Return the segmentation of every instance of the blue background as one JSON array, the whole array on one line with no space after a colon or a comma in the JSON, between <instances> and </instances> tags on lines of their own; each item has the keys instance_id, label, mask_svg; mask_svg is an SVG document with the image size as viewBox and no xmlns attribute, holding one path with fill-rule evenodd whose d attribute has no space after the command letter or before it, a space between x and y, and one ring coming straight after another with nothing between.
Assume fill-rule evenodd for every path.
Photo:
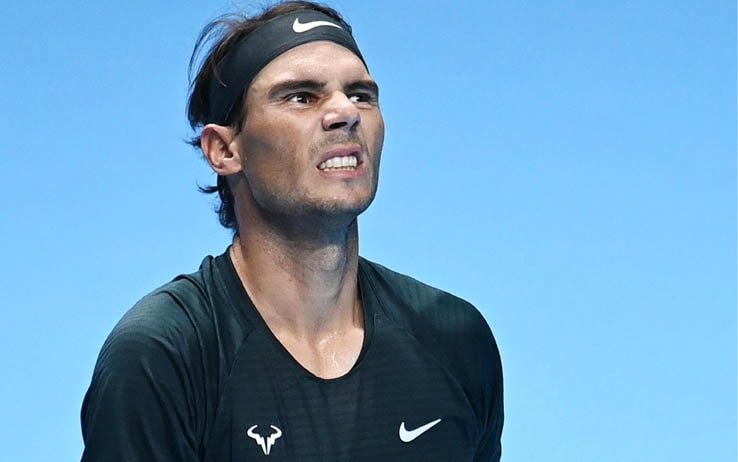
<instances>
[{"instance_id":1,"label":"blue background","mask_svg":"<svg viewBox=\"0 0 738 462\"><path fill-rule=\"evenodd\" d=\"M337 0L329 3L344 12L379 84L387 129L379 194L373 206L360 219L362 255L471 300L489 320L501 347L506 377L505 461L734 461L736 457L736 5L727 1L534 1L402 2ZM213 182L207 165L182 141L191 135L184 114L189 56L200 28L216 15L251 4L225 1L121 2L71 0L59 3L32 1L6 3L0 30L0 102L1 239L0 438L3 461L77 460L82 450L78 411L100 346L116 321L138 298L179 273L194 271L204 255L222 253L231 236L218 226L211 198L197 192L197 185Z\"/></svg>"}]
</instances>

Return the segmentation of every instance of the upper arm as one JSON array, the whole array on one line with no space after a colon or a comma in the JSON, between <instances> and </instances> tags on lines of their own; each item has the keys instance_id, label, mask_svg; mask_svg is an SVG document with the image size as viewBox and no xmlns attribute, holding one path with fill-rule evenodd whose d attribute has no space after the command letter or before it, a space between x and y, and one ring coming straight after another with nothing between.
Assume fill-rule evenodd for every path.
<instances>
[{"instance_id":1,"label":"upper arm","mask_svg":"<svg viewBox=\"0 0 738 462\"><path fill-rule=\"evenodd\" d=\"M475 462L498 462L501 458L501 441L504 419L504 409L503 380L501 363L496 344L492 338L492 344L493 350L490 354L488 373L489 374L487 386L488 395L488 399L486 403L487 413L486 426L482 435L475 458Z\"/></svg>"},{"instance_id":2,"label":"upper arm","mask_svg":"<svg viewBox=\"0 0 738 462\"><path fill-rule=\"evenodd\" d=\"M85 396L81 413L83 438L85 445L82 461L140 461L163 460L196 461L199 440L196 429L196 397L193 388L193 367L186 359L186 333L180 332L183 326L175 324L163 327L160 319L152 318L150 311L133 309L121 321L111 334L102 349L96 365L91 384Z\"/></svg>"}]
</instances>

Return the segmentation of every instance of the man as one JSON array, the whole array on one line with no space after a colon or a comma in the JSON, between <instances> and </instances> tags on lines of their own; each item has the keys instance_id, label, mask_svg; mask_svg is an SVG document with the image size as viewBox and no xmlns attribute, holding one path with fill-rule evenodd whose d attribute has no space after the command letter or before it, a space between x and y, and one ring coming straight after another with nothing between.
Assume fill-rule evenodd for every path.
<instances>
[{"instance_id":1,"label":"man","mask_svg":"<svg viewBox=\"0 0 738 462\"><path fill-rule=\"evenodd\" d=\"M193 56L213 36L217 40L197 72L189 102L189 119L201 135L194 141L218 176L216 190L222 201L219 211L222 224L235 230L232 244L221 256L205 258L198 272L179 277L143 298L121 319L102 348L82 409L83 461L398 461L403 460L498 461L503 420L501 364L494 338L479 312L465 301L358 257L357 216L369 206L376 192L384 130L377 87L352 36L350 27L331 9L303 1L275 5L256 18L220 20L204 30Z\"/></svg>"}]
</instances>

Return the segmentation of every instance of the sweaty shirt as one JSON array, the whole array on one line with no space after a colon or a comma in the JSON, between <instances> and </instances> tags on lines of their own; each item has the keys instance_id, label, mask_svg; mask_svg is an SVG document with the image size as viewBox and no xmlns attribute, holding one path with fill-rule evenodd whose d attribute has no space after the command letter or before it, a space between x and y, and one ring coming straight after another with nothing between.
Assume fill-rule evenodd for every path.
<instances>
[{"instance_id":1,"label":"sweaty shirt","mask_svg":"<svg viewBox=\"0 0 738 462\"><path fill-rule=\"evenodd\" d=\"M322 379L302 367L286 350L268 328L244 290L227 252L217 257L207 257L196 273L180 276L141 299L117 324L102 347L82 409L83 461L301 461L499 461L503 420L502 372L498 349L487 323L473 306L461 299L361 258L359 262L358 280L364 315L365 334L361 352L351 371L336 379Z\"/></svg>"}]
</instances>

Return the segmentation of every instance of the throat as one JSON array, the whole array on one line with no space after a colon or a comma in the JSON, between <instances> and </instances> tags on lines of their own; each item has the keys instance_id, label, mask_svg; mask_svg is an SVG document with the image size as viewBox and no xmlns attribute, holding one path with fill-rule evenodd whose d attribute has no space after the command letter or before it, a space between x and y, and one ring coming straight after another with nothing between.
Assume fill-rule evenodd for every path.
<instances>
[{"instance_id":1,"label":"throat","mask_svg":"<svg viewBox=\"0 0 738 462\"><path fill-rule=\"evenodd\" d=\"M350 250L340 246L329 246L309 251L305 249L287 249L283 246L268 247L263 241L256 249L237 235L234 239L230 254L240 280L254 305L268 328L279 342L298 364L315 376L326 379L339 377L349 372L359 357L364 339L364 314L358 286L358 252L355 247Z\"/></svg>"},{"instance_id":2,"label":"throat","mask_svg":"<svg viewBox=\"0 0 738 462\"><path fill-rule=\"evenodd\" d=\"M332 379L344 376L354 367L360 355L364 339L364 326L355 326L348 330L340 333L330 334L322 337L318 340L312 340L284 332L274 332L275 336L285 349L300 366L315 376L324 379Z\"/></svg>"}]
</instances>

